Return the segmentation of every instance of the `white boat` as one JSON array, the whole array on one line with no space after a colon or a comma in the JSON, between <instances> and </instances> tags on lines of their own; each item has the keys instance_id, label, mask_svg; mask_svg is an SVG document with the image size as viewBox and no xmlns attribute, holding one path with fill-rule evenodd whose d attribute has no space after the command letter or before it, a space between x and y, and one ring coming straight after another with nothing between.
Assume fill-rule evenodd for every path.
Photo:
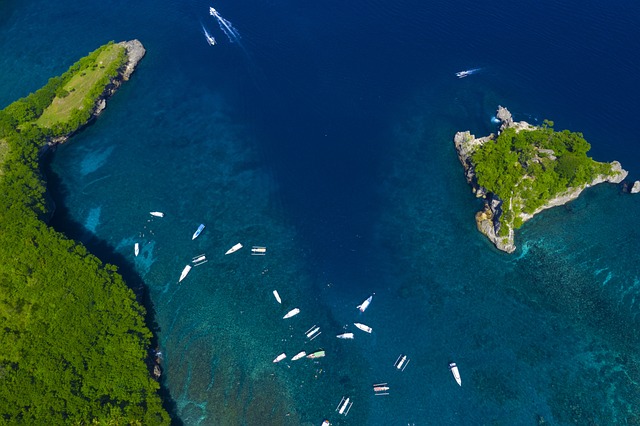
<instances>
[{"instance_id":1,"label":"white boat","mask_svg":"<svg viewBox=\"0 0 640 426\"><path fill-rule=\"evenodd\" d=\"M287 319L292 317L296 315L300 312L300 309L298 308L293 308L295 309L290 310L287 314L283 316L283 319Z\"/></svg>"},{"instance_id":2,"label":"white boat","mask_svg":"<svg viewBox=\"0 0 640 426\"><path fill-rule=\"evenodd\" d=\"M193 266L198 266L203 264L207 262L206 256L203 253L202 255L194 256L196 257L192 258L192 263L195 265Z\"/></svg>"},{"instance_id":3,"label":"white boat","mask_svg":"<svg viewBox=\"0 0 640 426\"><path fill-rule=\"evenodd\" d=\"M347 416L350 409L353 404L348 397L343 397L335 410L339 413L338 414L342 415Z\"/></svg>"},{"instance_id":4,"label":"white boat","mask_svg":"<svg viewBox=\"0 0 640 426\"><path fill-rule=\"evenodd\" d=\"M345 333L335 336L340 339L352 339L354 338L354 334L352 333Z\"/></svg>"},{"instance_id":5,"label":"white boat","mask_svg":"<svg viewBox=\"0 0 640 426\"><path fill-rule=\"evenodd\" d=\"M186 265L181 274L179 281L180 282L185 278L190 271L192 267L191 265Z\"/></svg>"},{"instance_id":6,"label":"white boat","mask_svg":"<svg viewBox=\"0 0 640 426\"><path fill-rule=\"evenodd\" d=\"M330 424L329 420L324 420L321 426L330 426Z\"/></svg>"},{"instance_id":7,"label":"white boat","mask_svg":"<svg viewBox=\"0 0 640 426\"><path fill-rule=\"evenodd\" d=\"M200 235L202 231L205 227L205 225L201 223L195 232L192 237L192 240L194 240Z\"/></svg>"},{"instance_id":8,"label":"white boat","mask_svg":"<svg viewBox=\"0 0 640 426\"><path fill-rule=\"evenodd\" d=\"M266 254L266 247L260 246L253 246L251 250L252 254L251 252L252 255L257 255L262 256Z\"/></svg>"},{"instance_id":9,"label":"white boat","mask_svg":"<svg viewBox=\"0 0 640 426\"><path fill-rule=\"evenodd\" d=\"M295 361L301 358L306 356L306 352L305 351L301 351L293 357L292 356L292 361Z\"/></svg>"},{"instance_id":10,"label":"white boat","mask_svg":"<svg viewBox=\"0 0 640 426\"><path fill-rule=\"evenodd\" d=\"M389 392L388 392L390 388L387 383L381 383L377 384L374 384L373 386L374 394L380 396L389 395Z\"/></svg>"},{"instance_id":11,"label":"white boat","mask_svg":"<svg viewBox=\"0 0 640 426\"><path fill-rule=\"evenodd\" d=\"M164 213L163 212L153 211L149 213L151 214L150 215L157 217L162 217L160 218L164 217Z\"/></svg>"},{"instance_id":12,"label":"white boat","mask_svg":"<svg viewBox=\"0 0 640 426\"><path fill-rule=\"evenodd\" d=\"M358 323L354 323L355 326L361 330L366 332L368 333L372 333L372 328L364 324Z\"/></svg>"},{"instance_id":13,"label":"white boat","mask_svg":"<svg viewBox=\"0 0 640 426\"><path fill-rule=\"evenodd\" d=\"M400 355L394 364L394 368L395 367L399 370L404 371L410 361L410 359L408 359L407 355L401 354Z\"/></svg>"},{"instance_id":14,"label":"white boat","mask_svg":"<svg viewBox=\"0 0 640 426\"><path fill-rule=\"evenodd\" d=\"M320 329L321 328L315 325L305 332L305 335L311 340L315 339L317 337L321 334Z\"/></svg>"},{"instance_id":15,"label":"white boat","mask_svg":"<svg viewBox=\"0 0 640 426\"><path fill-rule=\"evenodd\" d=\"M479 68L475 68L477 69L463 70L465 71L456 72L455 75L459 78L463 78L473 74L479 70Z\"/></svg>"},{"instance_id":16,"label":"white boat","mask_svg":"<svg viewBox=\"0 0 640 426\"><path fill-rule=\"evenodd\" d=\"M281 303L281 298L277 290L273 290L273 294L278 303L280 303L281 305L282 301Z\"/></svg>"},{"instance_id":17,"label":"white boat","mask_svg":"<svg viewBox=\"0 0 640 426\"><path fill-rule=\"evenodd\" d=\"M241 243L238 243L236 244L228 250L226 251L225 255L227 255L233 253L237 251L243 247Z\"/></svg>"},{"instance_id":18,"label":"white boat","mask_svg":"<svg viewBox=\"0 0 640 426\"><path fill-rule=\"evenodd\" d=\"M456 363L454 362L452 362L448 364L453 376L460 387L461 385L461 377Z\"/></svg>"},{"instance_id":19,"label":"white boat","mask_svg":"<svg viewBox=\"0 0 640 426\"><path fill-rule=\"evenodd\" d=\"M139 254L139 243L135 243L134 246L134 252L135 256L138 256Z\"/></svg>"},{"instance_id":20,"label":"white boat","mask_svg":"<svg viewBox=\"0 0 640 426\"><path fill-rule=\"evenodd\" d=\"M277 363L286 358L286 354L284 353L283 353L279 355L273 360L273 363Z\"/></svg>"},{"instance_id":21,"label":"white boat","mask_svg":"<svg viewBox=\"0 0 640 426\"><path fill-rule=\"evenodd\" d=\"M205 25L202 25L202 29L205 36L209 45L214 46L216 43L216 41L214 37L210 35L204 26Z\"/></svg>"},{"instance_id":22,"label":"white boat","mask_svg":"<svg viewBox=\"0 0 640 426\"><path fill-rule=\"evenodd\" d=\"M373 295L370 296L370 297L365 300L362 304L357 306L357 307L361 312L365 312L365 311L371 303Z\"/></svg>"}]
</instances>

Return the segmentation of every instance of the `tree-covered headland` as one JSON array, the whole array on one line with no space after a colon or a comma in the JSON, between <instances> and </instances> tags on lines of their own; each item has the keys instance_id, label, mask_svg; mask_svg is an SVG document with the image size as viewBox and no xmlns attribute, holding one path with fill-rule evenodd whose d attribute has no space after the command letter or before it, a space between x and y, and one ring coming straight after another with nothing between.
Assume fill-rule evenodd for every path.
<instances>
[{"instance_id":1,"label":"tree-covered headland","mask_svg":"<svg viewBox=\"0 0 640 426\"><path fill-rule=\"evenodd\" d=\"M170 423L158 394L159 384L152 379L146 362L151 333L145 324L145 311L112 265L104 264L79 244L52 229L43 221L47 216L46 189L39 165L40 153L47 142L68 136L87 123L95 113L97 102L117 81L129 57L123 44L108 43L80 60L61 76L52 78L44 87L0 110L0 424L48 425L59 424L82 425L160 425Z\"/></svg>"},{"instance_id":2,"label":"tree-covered headland","mask_svg":"<svg viewBox=\"0 0 640 426\"><path fill-rule=\"evenodd\" d=\"M618 182L627 175L617 162L609 163L598 162L587 156L590 146L581 133L566 130L554 131L553 122L545 120L541 127L535 127L523 122L513 124L509 112L502 108L509 115L503 122L499 135L476 139L467 132L457 134L455 143L460 159L467 170L467 177L478 195L486 198L485 209L476 217L480 230L492 238L499 248L513 252L513 231L538 212L546 208L565 203L577 197L584 188L603 181ZM490 230L482 221L490 222Z\"/></svg>"}]
</instances>

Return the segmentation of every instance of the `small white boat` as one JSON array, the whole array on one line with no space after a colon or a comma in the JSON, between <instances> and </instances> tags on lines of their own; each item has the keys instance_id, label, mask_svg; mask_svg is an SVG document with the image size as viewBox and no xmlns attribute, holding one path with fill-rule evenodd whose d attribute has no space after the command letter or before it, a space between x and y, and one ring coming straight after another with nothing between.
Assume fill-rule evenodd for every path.
<instances>
[{"instance_id":1,"label":"small white boat","mask_svg":"<svg viewBox=\"0 0 640 426\"><path fill-rule=\"evenodd\" d=\"M339 413L338 414L342 415L347 416L350 409L353 404L348 397L343 397L335 410Z\"/></svg>"},{"instance_id":2,"label":"small white boat","mask_svg":"<svg viewBox=\"0 0 640 426\"><path fill-rule=\"evenodd\" d=\"M373 388L375 395L380 396L389 395L389 392L388 392L390 388L387 383L378 383L380 384L375 384L374 383Z\"/></svg>"},{"instance_id":3,"label":"small white boat","mask_svg":"<svg viewBox=\"0 0 640 426\"><path fill-rule=\"evenodd\" d=\"M352 333L345 333L335 336L340 339L352 339L354 338L354 334Z\"/></svg>"},{"instance_id":4,"label":"small white boat","mask_svg":"<svg viewBox=\"0 0 640 426\"><path fill-rule=\"evenodd\" d=\"M298 308L293 308L295 309L290 310L287 314L283 316L283 319L287 319L292 317L296 315L300 312L300 309Z\"/></svg>"},{"instance_id":5,"label":"small white boat","mask_svg":"<svg viewBox=\"0 0 640 426\"><path fill-rule=\"evenodd\" d=\"M370 296L370 297L365 300L362 304L357 306L357 307L361 312L365 312L365 311L371 303L373 295Z\"/></svg>"},{"instance_id":6,"label":"small white boat","mask_svg":"<svg viewBox=\"0 0 640 426\"><path fill-rule=\"evenodd\" d=\"M216 43L216 41L214 37L210 35L204 26L205 25L202 25L202 29L205 36L209 45L214 46Z\"/></svg>"},{"instance_id":7,"label":"small white boat","mask_svg":"<svg viewBox=\"0 0 640 426\"><path fill-rule=\"evenodd\" d=\"M160 218L164 217L164 213L163 212L153 211L149 213L151 214L150 215L157 217L161 217Z\"/></svg>"},{"instance_id":8,"label":"small white boat","mask_svg":"<svg viewBox=\"0 0 640 426\"><path fill-rule=\"evenodd\" d=\"M202 255L194 256L196 257L192 258L192 263L195 265L193 266L198 266L207 262L206 256L203 253Z\"/></svg>"},{"instance_id":9,"label":"small white boat","mask_svg":"<svg viewBox=\"0 0 640 426\"><path fill-rule=\"evenodd\" d=\"M456 363L454 362L452 362L448 364L454 378L460 387L461 385L461 377Z\"/></svg>"},{"instance_id":10,"label":"small white boat","mask_svg":"<svg viewBox=\"0 0 640 426\"><path fill-rule=\"evenodd\" d=\"M301 351L293 357L292 356L292 361L297 361L295 360L301 359L301 358L306 356L306 352L305 351Z\"/></svg>"},{"instance_id":11,"label":"small white boat","mask_svg":"<svg viewBox=\"0 0 640 426\"><path fill-rule=\"evenodd\" d=\"M305 332L305 335L311 340L315 339L317 337L321 334L320 329L321 328L315 325Z\"/></svg>"},{"instance_id":12,"label":"small white boat","mask_svg":"<svg viewBox=\"0 0 640 426\"><path fill-rule=\"evenodd\" d=\"M330 424L329 420L324 420L321 426L330 426Z\"/></svg>"},{"instance_id":13,"label":"small white boat","mask_svg":"<svg viewBox=\"0 0 640 426\"><path fill-rule=\"evenodd\" d=\"M266 247L260 246L253 246L251 250L252 253L250 254L254 255L258 255L262 256L266 254Z\"/></svg>"},{"instance_id":14,"label":"small white boat","mask_svg":"<svg viewBox=\"0 0 640 426\"><path fill-rule=\"evenodd\" d=\"M284 353L283 353L279 355L273 360L273 363L277 363L286 358L286 354Z\"/></svg>"},{"instance_id":15,"label":"small white boat","mask_svg":"<svg viewBox=\"0 0 640 426\"><path fill-rule=\"evenodd\" d=\"M191 265L186 265L181 274L179 281L180 282L185 278L190 271L192 267Z\"/></svg>"},{"instance_id":16,"label":"small white boat","mask_svg":"<svg viewBox=\"0 0 640 426\"><path fill-rule=\"evenodd\" d=\"M236 244L228 250L226 251L225 255L227 255L233 253L237 251L243 247L241 243L238 243Z\"/></svg>"},{"instance_id":17,"label":"small white boat","mask_svg":"<svg viewBox=\"0 0 640 426\"><path fill-rule=\"evenodd\" d=\"M281 305L282 301L281 303L281 298L277 290L273 290L273 294L278 303L280 303Z\"/></svg>"},{"instance_id":18,"label":"small white boat","mask_svg":"<svg viewBox=\"0 0 640 426\"><path fill-rule=\"evenodd\" d=\"M410 361L410 359L408 359L407 355L401 354L400 355L394 364L394 368L395 367L399 370L404 371Z\"/></svg>"},{"instance_id":19,"label":"small white boat","mask_svg":"<svg viewBox=\"0 0 640 426\"><path fill-rule=\"evenodd\" d=\"M355 326L359 329L368 333L372 333L372 328L364 324L358 323L354 323Z\"/></svg>"},{"instance_id":20,"label":"small white boat","mask_svg":"<svg viewBox=\"0 0 640 426\"><path fill-rule=\"evenodd\" d=\"M201 223L195 232L192 237L192 240L194 240L200 235L202 231L205 227L205 225Z\"/></svg>"},{"instance_id":21,"label":"small white boat","mask_svg":"<svg viewBox=\"0 0 640 426\"><path fill-rule=\"evenodd\" d=\"M135 243L134 246L134 252L135 256L138 256L139 254L139 243Z\"/></svg>"},{"instance_id":22,"label":"small white boat","mask_svg":"<svg viewBox=\"0 0 640 426\"><path fill-rule=\"evenodd\" d=\"M475 68L475 69L466 70L454 73L459 78L463 78L473 74L479 70L479 68Z\"/></svg>"}]
</instances>

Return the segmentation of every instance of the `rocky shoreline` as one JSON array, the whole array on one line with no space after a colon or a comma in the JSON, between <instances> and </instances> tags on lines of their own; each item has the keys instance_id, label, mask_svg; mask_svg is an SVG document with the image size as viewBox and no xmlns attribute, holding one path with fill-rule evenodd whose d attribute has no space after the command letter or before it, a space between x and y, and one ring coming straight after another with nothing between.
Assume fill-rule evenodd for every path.
<instances>
[{"instance_id":1,"label":"rocky shoreline","mask_svg":"<svg viewBox=\"0 0 640 426\"><path fill-rule=\"evenodd\" d=\"M471 186L476 197L484 199L484 206L482 210L476 213L475 217L478 230L483 234L500 250L510 253L514 252L516 248L514 241L514 230L510 228L507 236L500 236L498 232L500 228L499 218L502 213L503 201L478 184L475 171L471 162L471 155L477 147L496 138L495 133L478 139L468 131L455 133L454 144L460 161L463 166L466 180ZM525 222L541 211L557 206L563 205L577 198L584 189L605 182L620 184L626 177L628 172L622 168L620 162L615 161L611 163L613 171L611 175L599 175L591 182L579 187L569 188L564 192L551 199L532 214L521 213L519 217ZM524 121L514 122L511 113L505 108L499 105L496 116L501 123L499 133L508 128L515 128L516 132L524 130L534 130L536 127Z\"/></svg>"}]
</instances>

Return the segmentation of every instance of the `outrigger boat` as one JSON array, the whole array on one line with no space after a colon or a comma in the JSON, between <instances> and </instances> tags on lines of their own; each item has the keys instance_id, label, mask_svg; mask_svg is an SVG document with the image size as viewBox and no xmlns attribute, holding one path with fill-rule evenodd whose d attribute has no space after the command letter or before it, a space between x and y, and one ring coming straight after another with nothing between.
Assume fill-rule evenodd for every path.
<instances>
[{"instance_id":1,"label":"outrigger boat","mask_svg":"<svg viewBox=\"0 0 640 426\"><path fill-rule=\"evenodd\" d=\"M278 303L282 304L280 296L277 290L273 290L273 294Z\"/></svg>"},{"instance_id":2,"label":"outrigger boat","mask_svg":"<svg viewBox=\"0 0 640 426\"><path fill-rule=\"evenodd\" d=\"M368 333L372 333L372 328L364 324L358 323L354 323L355 326L359 329Z\"/></svg>"},{"instance_id":3,"label":"outrigger boat","mask_svg":"<svg viewBox=\"0 0 640 426\"><path fill-rule=\"evenodd\" d=\"M279 355L273 360L273 363L277 363L286 358L286 354L284 353L283 353Z\"/></svg>"},{"instance_id":4,"label":"outrigger boat","mask_svg":"<svg viewBox=\"0 0 640 426\"><path fill-rule=\"evenodd\" d=\"M389 392L388 392L390 388L387 383L378 383L380 384L375 384L374 383L373 388L375 395L380 396L389 395Z\"/></svg>"},{"instance_id":5,"label":"outrigger boat","mask_svg":"<svg viewBox=\"0 0 640 426\"><path fill-rule=\"evenodd\" d=\"M320 329L321 328L315 325L305 332L305 335L311 340L315 339L317 337L321 334Z\"/></svg>"},{"instance_id":6,"label":"outrigger boat","mask_svg":"<svg viewBox=\"0 0 640 426\"><path fill-rule=\"evenodd\" d=\"M454 362L452 362L448 364L453 376L460 387L461 385L461 377L456 363Z\"/></svg>"},{"instance_id":7,"label":"outrigger boat","mask_svg":"<svg viewBox=\"0 0 640 426\"><path fill-rule=\"evenodd\" d=\"M325 357L325 351L321 349L322 350L318 350L306 356L307 358L312 359L318 358Z\"/></svg>"},{"instance_id":8,"label":"outrigger boat","mask_svg":"<svg viewBox=\"0 0 640 426\"><path fill-rule=\"evenodd\" d=\"M138 256L139 254L139 243L135 243L134 246L134 252L135 256Z\"/></svg>"},{"instance_id":9,"label":"outrigger boat","mask_svg":"<svg viewBox=\"0 0 640 426\"><path fill-rule=\"evenodd\" d=\"M362 304L357 306L357 307L361 312L365 312L365 311L371 303L373 295L370 296L370 297L365 300Z\"/></svg>"},{"instance_id":10,"label":"outrigger boat","mask_svg":"<svg viewBox=\"0 0 640 426\"><path fill-rule=\"evenodd\" d=\"M350 409L353 404L349 397L343 397L337 407L335 411L336 411L341 415L347 416Z\"/></svg>"},{"instance_id":11,"label":"outrigger boat","mask_svg":"<svg viewBox=\"0 0 640 426\"><path fill-rule=\"evenodd\" d=\"M164 217L164 213L163 212L153 211L149 213L151 214L150 215L157 217L161 217L160 218Z\"/></svg>"},{"instance_id":12,"label":"outrigger boat","mask_svg":"<svg viewBox=\"0 0 640 426\"><path fill-rule=\"evenodd\" d=\"M251 250L252 253L250 254L254 255L258 255L262 256L266 254L266 247L260 246L253 246Z\"/></svg>"},{"instance_id":13,"label":"outrigger boat","mask_svg":"<svg viewBox=\"0 0 640 426\"><path fill-rule=\"evenodd\" d=\"M236 244L228 250L226 251L225 255L227 255L235 252L242 248L244 246L240 243L238 243Z\"/></svg>"},{"instance_id":14,"label":"outrigger boat","mask_svg":"<svg viewBox=\"0 0 640 426\"><path fill-rule=\"evenodd\" d=\"M194 266L198 266L202 264L207 262L206 256L203 254L197 256L192 259L192 264L193 262Z\"/></svg>"},{"instance_id":15,"label":"outrigger boat","mask_svg":"<svg viewBox=\"0 0 640 426\"><path fill-rule=\"evenodd\" d=\"M400 355L394 364L394 368L395 367L399 370L404 371L410 361L410 359L408 359L407 355L401 354Z\"/></svg>"},{"instance_id":16,"label":"outrigger boat","mask_svg":"<svg viewBox=\"0 0 640 426\"><path fill-rule=\"evenodd\" d=\"M345 333L335 336L340 339L352 339L354 338L354 334L352 333Z\"/></svg>"},{"instance_id":17,"label":"outrigger boat","mask_svg":"<svg viewBox=\"0 0 640 426\"><path fill-rule=\"evenodd\" d=\"M295 308L291 310L288 313L283 316L283 319L287 319L292 317L296 315L300 312L300 310L299 308Z\"/></svg>"},{"instance_id":18,"label":"outrigger boat","mask_svg":"<svg viewBox=\"0 0 640 426\"><path fill-rule=\"evenodd\" d=\"M205 227L205 225L201 223L195 232L192 237L192 240L194 240L200 235L202 231Z\"/></svg>"},{"instance_id":19,"label":"outrigger boat","mask_svg":"<svg viewBox=\"0 0 640 426\"><path fill-rule=\"evenodd\" d=\"M307 355L305 351L301 351L293 357L292 356L292 361L295 361L301 358L306 356Z\"/></svg>"},{"instance_id":20,"label":"outrigger boat","mask_svg":"<svg viewBox=\"0 0 640 426\"><path fill-rule=\"evenodd\" d=\"M186 265L183 270L179 279L179 282L181 282L187 275L190 271L192 267L191 265Z\"/></svg>"}]
</instances>

